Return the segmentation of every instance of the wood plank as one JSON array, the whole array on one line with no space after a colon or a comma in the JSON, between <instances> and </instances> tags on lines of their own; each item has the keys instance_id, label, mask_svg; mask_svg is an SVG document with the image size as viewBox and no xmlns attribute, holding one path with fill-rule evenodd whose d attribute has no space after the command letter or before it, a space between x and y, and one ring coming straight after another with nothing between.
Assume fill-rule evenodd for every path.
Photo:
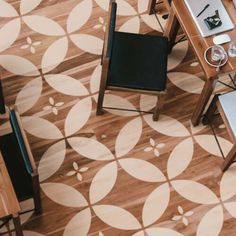
<instances>
[{"instance_id":1,"label":"wood plank","mask_svg":"<svg viewBox=\"0 0 236 236\"><path fill-rule=\"evenodd\" d=\"M40 169L41 187L52 183L51 187L57 186L57 192L52 192L51 198L41 189L43 208L43 214L39 216L33 214L24 224L24 230L30 231L44 235L57 236L62 236L72 219L87 210L91 212L91 217L85 217L81 220L77 220L75 231L76 235L81 235L80 231L88 221L83 220L92 218L87 235L92 236L98 236L100 232L106 236L114 235L127 236L140 232L141 228L129 230L117 228L110 224L104 223L91 208L95 206L113 205L122 208L134 216L134 219L143 225L143 213L144 205L152 192L166 183L171 186L171 181L185 180L198 183L220 198L220 187L222 180L221 166L224 160L211 152L220 152L212 147L214 140L209 126L193 128L190 123L191 116L202 88L202 83L205 79L201 66L198 64L192 49L186 41L177 45L170 57L170 67L167 95L162 114L172 119L167 128L161 130L155 127L162 127L167 120L162 120L153 127L148 123L147 114L143 113L128 114L107 112L102 116L96 116L96 86L100 77L94 71L99 71L100 55L91 53L76 46L67 33L68 45L68 50L63 62L46 75L58 74L69 76L76 82L81 82L88 92L84 95L76 95L76 91L68 85L67 80L63 81L62 89L69 88L67 93L57 90L47 82L45 76L27 76L14 74L3 68L2 73L2 83L6 105L10 107L19 102L19 96L26 86L38 79L37 89L41 91L38 98L32 106L21 114L24 126L36 164ZM118 164L116 180L112 189L103 199L91 205L90 200L91 188L94 177L106 167L109 173L109 164L133 158L145 161L152 165L168 178L168 163L175 158L180 161L171 169L177 171L191 150L187 144L193 142L193 153L189 164L184 171L170 181L164 182L155 182L143 181L130 175ZM212 204L199 204L183 197L172 187L170 187L170 199L167 208L160 217L153 222L150 227L160 227L173 230L187 236L192 236L196 234L200 222L206 214L216 206ZM88 20L74 35L93 36L103 41L105 23L99 22L106 19L107 11L97 4L105 5L103 1L60 0L43 1L27 15L39 15L44 16L56 22L66 30L68 17L71 12L78 4L92 2L92 11ZM22 21L20 34L15 42L11 46L1 53L1 55L15 55L27 59L40 69L42 58L46 51L51 45L64 36L49 36L38 33L30 28ZM147 19L146 12L140 12L140 3L145 5L145 1L125 0L131 7L120 8L121 14L117 18L117 30L127 22L129 30L139 28L139 33L161 35L148 24L159 27L154 16ZM108 149L114 159L106 161L91 159L79 153L70 146L68 139L88 139L98 143ZM121 157L116 157L116 149L120 135L129 124L132 128L127 136L136 132L140 128L141 135L136 144L127 154ZM111 94L118 96L132 104L135 108L150 107L155 101L149 96L141 97L136 94L125 93L121 92ZM44 138L48 131L44 126L38 128L38 122L27 124L26 119L42 118L48 125L52 124L64 137L56 139L50 139ZM236 228L236 220L224 209L224 222L219 234L223 236L234 235ZM173 215L179 215L178 206L182 207L185 212L192 211L194 215L187 217L189 225L185 226L181 220L177 221L172 221ZM214 120L213 125L218 136L229 140L226 129L222 127L222 122L219 118ZM31 37L32 41L41 41L34 54L29 49L20 49L26 42L26 37ZM74 193L84 197L88 205L80 207L68 207L65 202L69 204L77 201L78 197L72 197ZM230 192L234 190L231 183L235 182L236 171L233 167L230 177L224 183L225 189ZM57 116L53 113L52 109L46 111L44 108L51 105L49 98L54 100L55 104L63 101L63 105L57 107ZM150 152L143 151L151 146L151 139L155 141L155 145L164 144L161 148L157 148L159 156L154 155L154 147ZM25 92L23 98L18 105L30 104L33 95ZM111 179L108 175L95 189L99 194ZM78 128L75 133L65 138L65 122L69 128ZM19 12L21 0L9 0L8 2ZM83 126L79 128L81 114L88 114L89 118ZM88 101L89 106L84 106L73 114L69 112L81 104ZM78 163L78 171L73 175L69 177L68 172L74 171L73 163ZM0 28L12 19L1 17ZM148 171L143 172L142 166L134 173L148 175ZM174 152L179 146L186 144L181 152ZM34 208L30 202L26 202L27 207L22 210ZM131 126L133 121L140 121L139 125ZM218 91L227 91L228 89L222 86ZM81 168L88 168L86 172L79 172ZM228 201L236 202L235 195ZM153 205L159 209L159 200ZM41 137L34 135L38 129ZM77 173L82 176L82 180L78 180ZM73 193L65 189L65 186L73 190ZM132 11L132 15L127 15L127 11ZM76 26L81 18L77 17ZM54 167L56 171L49 175ZM150 220L151 214L145 214ZM55 202L57 197L62 202ZM214 228L209 224L208 230ZM89 15L85 8L84 13ZM96 30L96 25L101 25ZM92 49L97 47L93 44ZM113 212L110 217L114 216Z\"/></svg>"},{"instance_id":2,"label":"wood plank","mask_svg":"<svg viewBox=\"0 0 236 236\"><path fill-rule=\"evenodd\" d=\"M17 215L20 211L20 206L15 194L10 178L5 165L3 159L1 152L0 153L0 198L0 218L11 215Z\"/></svg>"}]
</instances>

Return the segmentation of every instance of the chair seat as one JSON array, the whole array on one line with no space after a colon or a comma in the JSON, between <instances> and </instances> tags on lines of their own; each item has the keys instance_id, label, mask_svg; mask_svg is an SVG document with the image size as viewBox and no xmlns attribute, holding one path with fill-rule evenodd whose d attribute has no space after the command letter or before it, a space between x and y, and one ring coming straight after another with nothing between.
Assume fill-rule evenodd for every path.
<instances>
[{"instance_id":1,"label":"chair seat","mask_svg":"<svg viewBox=\"0 0 236 236\"><path fill-rule=\"evenodd\" d=\"M33 196L32 195L33 191L31 178L27 171L25 166L24 161L22 158L20 149L17 143L17 141L13 133L12 133L1 136L0 137L0 148L3 155L4 160L9 174L17 196L18 200L21 201ZM23 185L21 184L24 183Z\"/></svg>"},{"instance_id":2,"label":"chair seat","mask_svg":"<svg viewBox=\"0 0 236 236\"><path fill-rule=\"evenodd\" d=\"M236 91L235 91L225 94L219 96L219 101L223 110L232 130L235 137L236 137L236 102L235 104L236 98Z\"/></svg>"},{"instance_id":3,"label":"chair seat","mask_svg":"<svg viewBox=\"0 0 236 236\"><path fill-rule=\"evenodd\" d=\"M167 62L168 42L167 38L162 36L158 36L144 35L120 32L115 32L114 35L110 66L108 75L107 86L124 87L134 89L146 90L155 91L161 91L165 90L166 86L166 74Z\"/></svg>"}]
</instances>

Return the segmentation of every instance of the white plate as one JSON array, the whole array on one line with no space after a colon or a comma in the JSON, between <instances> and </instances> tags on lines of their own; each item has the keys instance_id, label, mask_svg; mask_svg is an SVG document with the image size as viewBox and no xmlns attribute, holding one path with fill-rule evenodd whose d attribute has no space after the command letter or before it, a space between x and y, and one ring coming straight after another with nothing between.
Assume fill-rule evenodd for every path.
<instances>
[{"instance_id":1,"label":"white plate","mask_svg":"<svg viewBox=\"0 0 236 236\"><path fill-rule=\"evenodd\" d=\"M210 66L217 67L215 68L220 67L221 67L226 64L228 60L228 56L226 52L224 50L225 56L223 60L222 60L220 64L219 65L219 61L213 61L211 58L211 50L213 46L215 47L215 45L208 47L205 51L204 54L204 58L208 65L209 64Z\"/></svg>"}]
</instances>

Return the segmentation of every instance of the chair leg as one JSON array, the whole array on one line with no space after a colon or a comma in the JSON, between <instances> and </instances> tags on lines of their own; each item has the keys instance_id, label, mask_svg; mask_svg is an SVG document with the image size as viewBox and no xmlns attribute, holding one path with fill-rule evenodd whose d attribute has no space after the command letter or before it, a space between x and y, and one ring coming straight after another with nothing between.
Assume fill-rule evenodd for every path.
<instances>
[{"instance_id":1,"label":"chair leg","mask_svg":"<svg viewBox=\"0 0 236 236\"><path fill-rule=\"evenodd\" d=\"M38 175L34 175L36 176L33 176L32 180L33 188L33 194L35 209L35 214L38 215L42 213L42 206L40 194L39 180L39 176Z\"/></svg>"},{"instance_id":2,"label":"chair leg","mask_svg":"<svg viewBox=\"0 0 236 236\"><path fill-rule=\"evenodd\" d=\"M106 82L108 74L108 70L109 64L110 63L108 58L105 58L102 62L102 69L100 85L99 90L97 105L97 108L96 115L102 115L103 113L103 108L102 110L103 104L104 96L106 88Z\"/></svg>"},{"instance_id":3,"label":"chair leg","mask_svg":"<svg viewBox=\"0 0 236 236\"><path fill-rule=\"evenodd\" d=\"M100 88L98 96L97 106L96 115L102 115L103 113L103 108L102 110L103 105L105 90L105 88Z\"/></svg>"},{"instance_id":4,"label":"chair leg","mask_svg":"<svg viewBox=\"0 0 236 236\"><path fill-rule=\"evenodd\" d=\"M234 144L234 145L226 157L226 158L223 164L222 169L223 172L227 170L234 160L236 156L236 144Z\"/></svg>"},{"instance_id":5,"label":"chair leg","mask_svg":"<svg viewBox=\"0 0 236 236\"><path fill-rule=\"evenodd\" d=\"M217 105L216 104L218 100L218 95L215 95L207 110L206 114L205 114L203 119L202 120L203 125L205 125L209 124L209 123L217 108Z\"/></svg>"},{"instance_id":6,"label":"chair leg","mask_svg":"<svg viewBox=\"0 0 236 236\"><path fill-rule=\"evenodd\" d=\"M166 95L162 94L157 96L158 100L156 104L156 107L154 108L153 117L153 121L158 121L160 113L160 112L162 109L164 105L165 97L165 96Z\"/></svg>"},{"instance_id":7,"label":"chair leg","mask_svg":"<svg viewBox=\"0 0 236 236\"><path fill-rule=\"evenodd\" d=\"M154 13L155 6L156 4L156 0L149 0L148 10L148 14L150 15Z\"/></svg>"},{"instance_id":8,"label":"chair leg","mask_svg":"<svg viewBox=\"0 0 236 236\"><path fill-rule=\"evenodd\" d=\"M19 214L15 215L13 215L13 222L15 227L16 235L17 236L23 236L23 233L21 225L20 220Z\"/></svg>"}]
</instances>

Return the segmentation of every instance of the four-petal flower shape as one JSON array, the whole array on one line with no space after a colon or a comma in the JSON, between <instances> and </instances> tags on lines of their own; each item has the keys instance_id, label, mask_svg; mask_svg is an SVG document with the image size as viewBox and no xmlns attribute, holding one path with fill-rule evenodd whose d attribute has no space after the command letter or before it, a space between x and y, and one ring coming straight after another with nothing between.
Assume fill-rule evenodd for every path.
<instances>
[{"instance_id":1,"label":"four-petal flower shape","mask_svg":"<svg viewBox=\"0 0 236 236\"><path fill-rule=\"evenodd\" d=\"M181 220L184 225L187 226L189 223L188 218L186 218L194 214L194 212L192 211L188 211L184 213L184 211L182 207L180 206L178 206L178 211L179 215L174 215L172 219L173 221L177 221Z\"/></svg>"},{"instance_id":2,"label":"four-petal flower shape","mask_svg":"<svg viewBox=\"0 0 236 236\"><path fill-rule=\"evenodd\" d=\"M32 42L34 41L29 37L28 36L26 40L27 42L28 43L22 46L21 45L21 49L25 49L29 48L31 53L34 54L35 54L36 50L35 47L41 44L41 41Z\"/></svg>"},{"instance_id":3,"label":"four-petal flower shape","mask_svg":"<svg viewBox=\"0 0 236 236\"><path fill-rule=\"evenodd\" d=\"M58 115L58 107L62 106L63 104L64 106L64 102L59 102L55 103L54 99L51 97L49 97L49 101L50 105L44 107L43 110L47 111L50 110L52 111L54 115Z\"/></svg>"},{"instance_id":4,"label":"four-petal flower shape","mask_svg":"<svg viewBox=\"0 0 236 236\"><path fill-rule=\"evenodd\" d=\"M86 171L90 168L86 167L79 168L78 163L74 162L73 163L73 168L74 170L68 172L67 175L67 176L71 176L76 175L76 176L78 180L78 181L82 181L83 179L82 173L86 172Z\"/></svg>"},{"instance_id":5,"label":"four-petal flower shape","mask_svg":"<svg viewBox=\"0 0 236 236\"><path fill-rule=\"evenodd\" d=\"M159 157L160 156L160 152L159 149L164 147L166 145L163 143L156 144L154 140L151 138L150 139L150 143L151 147L148 147L143 150L146 152L148 152L153 151L155 155L155 156Z\"/></svg>"}]
</instances>

